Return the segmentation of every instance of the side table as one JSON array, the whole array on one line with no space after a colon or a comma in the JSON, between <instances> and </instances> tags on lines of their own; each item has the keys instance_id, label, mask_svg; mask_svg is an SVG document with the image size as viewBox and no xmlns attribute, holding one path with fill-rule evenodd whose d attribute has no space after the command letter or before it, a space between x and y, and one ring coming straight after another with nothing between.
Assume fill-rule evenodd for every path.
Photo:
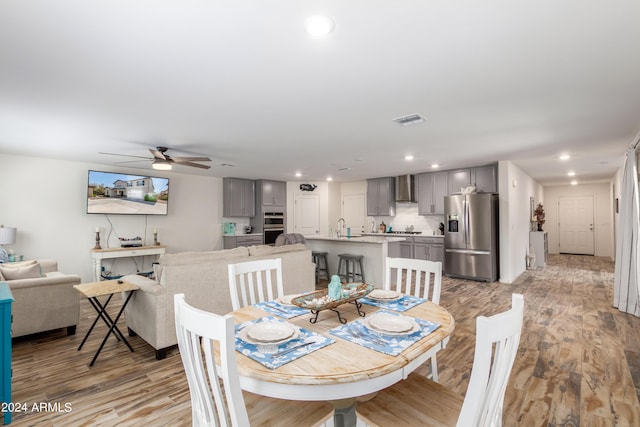
<instances>
[{"instance_id":1,"label":"side table","mask_svg":"<svg viewBox=\"0 0 640 427\"><path fill-rule=\"evenodd\" d=\"M120 280L110 280L108 281L103 281L74 285L75 289L87 298L98 314L78 348L79 352L94 328L99 318L103 320L109 329L93 358L89 366L93 366L98 356L102 350L108 338L112 333L118 341L123 341L132 353L134 350L116 325L122 314L134 291L138 290L139 286ZM122 292L123 291L129 291L129 292L120 310L113 320L106 310L106 309L114 294ZM109 296L103 305L97 297Z\"/></svg>"}]
</instances>

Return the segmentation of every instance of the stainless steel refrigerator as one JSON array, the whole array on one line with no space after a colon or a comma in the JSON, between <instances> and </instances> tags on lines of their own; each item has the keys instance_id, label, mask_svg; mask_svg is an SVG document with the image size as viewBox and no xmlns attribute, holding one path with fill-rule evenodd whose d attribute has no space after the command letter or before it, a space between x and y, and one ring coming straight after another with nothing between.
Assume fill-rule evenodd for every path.
<instances>
[{"instance_id":1,"label":"stainless steel refrigerator","mask_svg":"<svg viewBox=\"0 0 640 427\"><path fill-rule=\"evenodd\" d=\"M478 194L454 195L445 197L445 256L444 271L446 275L490 282L498 279L499 264L498 251L498 194Z\"/></svg>"}]
</instances>

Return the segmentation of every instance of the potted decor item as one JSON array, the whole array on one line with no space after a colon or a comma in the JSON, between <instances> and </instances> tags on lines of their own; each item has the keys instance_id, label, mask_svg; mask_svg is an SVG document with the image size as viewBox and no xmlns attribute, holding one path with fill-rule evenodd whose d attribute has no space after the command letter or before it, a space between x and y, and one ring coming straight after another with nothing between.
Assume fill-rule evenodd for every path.
<instances>
[{"instance_id":1,"label":"potted decor item","mask_svg":"<svg viewBox=\"0 0 640 427\"><path fill-rule=\"evenodd\" d=\"M537 224L537 231L543 231L542 225L545 223L545 212L542 204L540 203L539 203L533 213L534 217L536 218Z\"/></svg>"}]
</instances>

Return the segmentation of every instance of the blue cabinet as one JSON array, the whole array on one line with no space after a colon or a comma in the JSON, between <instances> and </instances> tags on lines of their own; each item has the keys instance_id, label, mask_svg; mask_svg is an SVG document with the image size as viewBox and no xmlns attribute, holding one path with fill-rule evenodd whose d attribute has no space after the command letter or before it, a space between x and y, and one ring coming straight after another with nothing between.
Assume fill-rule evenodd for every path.
<instances>
[{"instance_id":1,"label":"blue cabinet","mask_svg":"<svg viewBox=\"0 0 640 427\"><path fill-rule=\"evenodd\" d=\"M0 391L1 399L5 407L11 402L12 361L11 363L12 350L11 331L12 322L11 305L14 299L7 283L3 282L0 285ZM4 424L9 424L11 421L11 412L4 412Z\"/></svg>"}]
</instances>

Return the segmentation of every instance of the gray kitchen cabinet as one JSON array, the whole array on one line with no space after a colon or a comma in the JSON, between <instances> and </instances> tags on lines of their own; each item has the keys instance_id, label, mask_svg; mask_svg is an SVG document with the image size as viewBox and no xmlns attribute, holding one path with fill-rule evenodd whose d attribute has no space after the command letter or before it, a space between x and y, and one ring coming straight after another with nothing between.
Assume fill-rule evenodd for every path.
<instances>
[{"instance_id":1,"label":"gray kitchen cabinet","mask_svg":"<svg viewBox=\"0 0 640 427\"><path fill-rule=\"evenodd\" d=\"M498 187L497 166L496 164L485 166L472 168L472 182L476 187L477 192L484 193L498 193Z\"/></svg>"},{"instance_id":2,"label":"gray kitchen cabinet","mask_svg":"<svg viewBox=\"0 0 640 427\"><path fill-rule=\"evenodd\" d=\"M480 193L498 193L497 165L492 163L491 165L462 169L448 171L448 182L449 194L460 194L462 189L468 186L472 185L476 187L476 191Z\"/></svg>"},{"instance_id":3,"label":"gray kitchen cabinet","mask_svg":"<svg viewBox=\"0 0 640 427\"><path fill-rule=\"evenodd\" d=\"M447 172L448 186L448 194L460 194L462 189L471 185L471 169L467 168L465 169L452 170Z\"/></svg>"},{"instance_id":4,"label":"gray kitchen cabinet","mask_svg":"<svg viewBox=\"0 0 640 427\"><path fill-rule=\"evenodd\" d=\"M400 251L400 258L406 258L410 259L413 258L413 244L410 237L409 239L408 237L408 241L402 242L399 243Z\"/></svg>"},{"instance_id":5,"label":"gray kitchen cabinet","mask_svg":"<svg viewBox=\"0 0 640 427\"><path fill-rule=\"evenodd\" d=\"M445 252L444 243L433 243L430 245L429 252L429 260L437 262L440 262L444 264L445 254Z\"/></svg>"},{"instance_id":6,"label":"gray kitchen cabinet","mask_svg":"<svg viewBox=\"0 0 640 427\"><path fill-rule=\"evenodd\" d=\"M236 178L223 178L223 217L253 217L255 214L255 182L251 180Z\"/></svg>"},{"instance_id":7,"label":"gray kitchen cabinet","mask_svg":"<svg viewBox=\"0 0 640 427\"><path fill-rule=\"evenodd\" d=\"M416 183L417 185L418 215L431 215L433 214L440 215L444 214L444 198L448 193L448 176L447 172L436 172L432 173L425 173L417 175Z\"/></svg>"},{"instance_id":8,"label":"gray kitchen cabinet","mask_svg":"<svg viewBox=\"0 0 640 427\"><path fill-rule=\"evenodd\" d=\"M419 259L440 262L444 262L444 243L443 238L433 237L419 237L417 236L413 238L414 242L413 250L414 254L413 259Z\"/></svg>"},{"instance_id":9,"label":"gray kitchen cabinet","mask_svg":"<svg viewBox=\"0 0 640 427\"><path fill-rule=\"evenodd\" d=\"M260 234L253 234L249 235L229 236L223 236L223 241L224 249L233 249L237 247L247 246L262 245L263 241L263 236Z\"/></svg>"},{"instance_id":10,"label":"gray kitchen cabinet","mask_svg":"<svg viewBox=\"0 0 640 427\"><path fill-rule=\"evenodd\" d=\"M270 208L280 208L284 209L286 205L286 182L281 181L263 180L257 180L257 205Z\"/></svg>"},{"instance_id":11,"label":"gray kitchen cabinet","mask_svg":"<svg viewBox=\"0 0 640 427\"><path fill-rule=\"evenodd\" d=\"M383 178L371 179L367 180L367 215L372 216L395 216L395 182L393 177Z\"/></svg>"}]
</instances>

